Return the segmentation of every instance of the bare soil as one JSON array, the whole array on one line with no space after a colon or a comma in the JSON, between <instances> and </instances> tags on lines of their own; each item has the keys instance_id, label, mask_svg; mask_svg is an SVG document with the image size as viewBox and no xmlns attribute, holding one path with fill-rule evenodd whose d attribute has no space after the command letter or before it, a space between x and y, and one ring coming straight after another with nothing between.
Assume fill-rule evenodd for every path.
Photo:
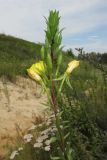
<instances>
[{"instance_id":1,"label":"bare soil","mask_svg":"<svg viewBox=\"0 0 107 160\"><path fill-rule=\"evenodd\" d=\"M8 145L9 144L10 144L16 135L17 133L17 129L16 131L17 126L23 131L24 131L30 127L33 121L34 122L35 121L35 117L39 116L43 116L46 113L47 107L41 103L46 103L46 95L41 94L43 95L41 97L40 93L41 91L40 86L36 86L38 85L33 81L32 80L20 77L18 77L15 83L10 82L7 80L3 78L0 79L0 157L6 153L6 149Z\"/></svg>"}]
</instances>

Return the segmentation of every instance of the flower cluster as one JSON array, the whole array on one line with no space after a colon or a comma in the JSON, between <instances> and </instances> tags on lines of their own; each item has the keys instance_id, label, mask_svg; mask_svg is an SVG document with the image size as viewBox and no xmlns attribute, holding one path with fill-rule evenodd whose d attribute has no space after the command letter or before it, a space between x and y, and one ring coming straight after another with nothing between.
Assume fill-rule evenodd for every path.
<instances>
[{"instance_id":1,"label":"flower cluster","mask_svg":"<svg viewBox=\"0 0 107 160\"><path fill-rule=\"evenodd\" d=\"M52 121L53 122L55 118L54 114L52 114L48 119L46 123L46 125L49 127L45 129L46 130L41 131L40 136L36 139L36 143L34 144L34 148L42 149L46 151L50 151L51 147L51 142L52 142L50 137L51 137L53 134L54 136L57 131L57 129L55 125L52 125Z\"/></svg>"},{"instance_id":2,"label":"flower cluster","mask_svg":"<svg viewBox=\"0 0 107 160\"><path fill-rule=\"evenodd\" d=\"M46 120L46 122L34 125L36 124L33 124L28 130L28 132L31 132L36 129L40 129L40 131L44 124L48 127L46 129L41 131L40 134L40 135L36 140L36 141L33 145L34 148L43 149L45 151L50 151L51 147L51 138L50 138L53 134L54 136L57 131L57 129L55 125L52 125L53 122L55 118L54 114L50 115ZM24 135L24 137L23 138L25 143L29 143L32 142L32 141L34 137L34 135L33 135L31 133ZM11 153L10 158L12 160L14 160L16 156L18 156L23 149L24 148L20 147L19 148Z\"/></svg>"},{"instance_id":3,"label":"flower cluster","mask_svg":"<svg viewBox=\"0 0 107 160\"><path fill-rule=\"evenodd\" d=\"M26 134L24 137L24 139L26 143L31 142L31 141L33 137L33 135L31 134Z\"/></svg>"}]
</instances>

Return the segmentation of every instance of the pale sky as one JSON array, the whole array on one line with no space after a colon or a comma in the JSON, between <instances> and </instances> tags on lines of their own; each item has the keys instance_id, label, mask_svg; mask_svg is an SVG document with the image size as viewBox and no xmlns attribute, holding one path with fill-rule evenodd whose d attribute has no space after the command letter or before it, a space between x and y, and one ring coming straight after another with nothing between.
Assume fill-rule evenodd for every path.
<instances>
[{"instance_id":1,"label":"pale sky","mask_svg":"<svg viewBox=\"0 0 107 160\"><path fill-rule=\"evenodd\" d=\"M100 51L102 52L107 51L107 0L0 0L0 33L3 33L21 38L34 42L44 42L44 37L45 21L44 16L47 17L49 13L49 10L53 10L54 9L59 10L61 17L61 28L66 28L63 32L63 45L67 48L84 47L85 52L86 51Z\"/></svg>"}]
</instances>

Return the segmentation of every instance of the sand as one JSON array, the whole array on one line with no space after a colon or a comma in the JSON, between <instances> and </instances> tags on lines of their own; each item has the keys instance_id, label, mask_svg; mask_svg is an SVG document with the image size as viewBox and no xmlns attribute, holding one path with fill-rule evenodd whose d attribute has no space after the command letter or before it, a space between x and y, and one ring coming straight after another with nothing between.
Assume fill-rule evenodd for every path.
<instances>
[{"instance_id":1,"label":"sand","mask_svg":"<svg viewBox=\"0 0 107 160\"><path fill-rule=\"evenodd\" d=\"M13 140L17 133L16 130L17 125L23 131L24 131L30 127L33 121L34 122L35 121L37 116L42 116L46 113L47 107L41 103L46 103L46 95L43 95L43 93L41 97L40 93L41 91L40 86L36 86L38 85L33 81L29 79L20 77L18 77L15 83L10 82L7 80L3 78L0 79L0 156L4 155L6 152L7 145Z\"/></svg>"}]
</instances>

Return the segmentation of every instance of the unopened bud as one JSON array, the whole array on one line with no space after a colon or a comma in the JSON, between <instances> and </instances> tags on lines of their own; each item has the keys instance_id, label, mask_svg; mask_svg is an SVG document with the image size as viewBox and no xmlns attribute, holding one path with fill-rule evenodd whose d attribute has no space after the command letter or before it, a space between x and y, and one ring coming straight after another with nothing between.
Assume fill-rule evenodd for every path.
<instances>
[{"instance_id":1,"label":"unopened bud","mask_svg":"<svg viewBox=\"0 0 107 160\"><path fill-rule=\"evenodd\" d=\"M76 60L71 61L68 65L68 69L67 67L66 73L70 74L74 69L78 67L80 62Z\"/></svg>"}]
</instances>

